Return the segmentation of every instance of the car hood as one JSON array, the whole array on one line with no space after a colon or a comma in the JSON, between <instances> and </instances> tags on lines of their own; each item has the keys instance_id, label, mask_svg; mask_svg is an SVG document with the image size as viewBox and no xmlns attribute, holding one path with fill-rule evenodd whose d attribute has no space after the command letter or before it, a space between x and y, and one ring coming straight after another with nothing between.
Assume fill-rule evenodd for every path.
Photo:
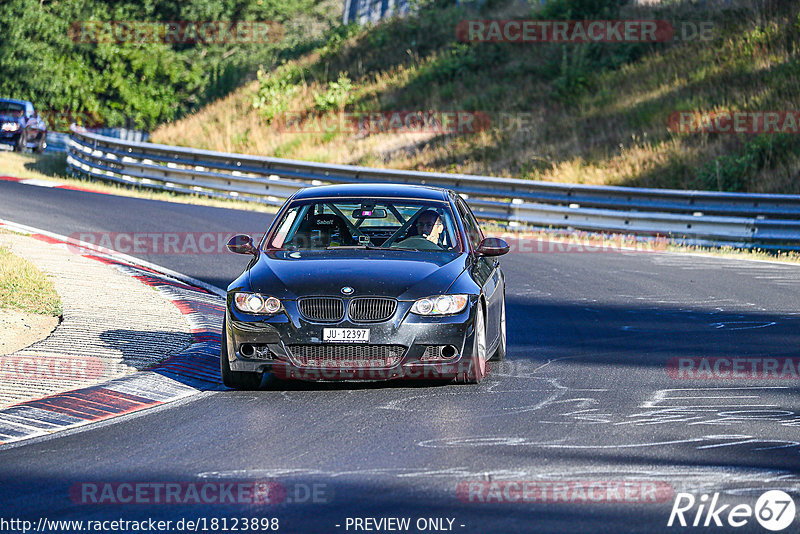
<instances>
[{"instance_id":1,"label":"car hood","mask_svg":"<svg viewBox=\"0 0 800 534\"><path fill-rule=\"evenodd\" d=\"M18 117L9 115L4 115L0 114L0 122L5 123L20 123L22 118Z\"/></svg>"},{"instance_id":2,"label":"car hood","mask_svg":"<svg viewBox=\"0 0 800 534\"><path fill-rule=\"evenodd\" d=\"M327 250L323 251L283 251L263 253L249 271L251 290L287 299L316 295L342 295L341 289L346 286L353 288L352 297L371 295L393 297L403 300L411 300L445 292L466 267L466 254L442 252L353 250Z\"/></svg>"}]
</instances>

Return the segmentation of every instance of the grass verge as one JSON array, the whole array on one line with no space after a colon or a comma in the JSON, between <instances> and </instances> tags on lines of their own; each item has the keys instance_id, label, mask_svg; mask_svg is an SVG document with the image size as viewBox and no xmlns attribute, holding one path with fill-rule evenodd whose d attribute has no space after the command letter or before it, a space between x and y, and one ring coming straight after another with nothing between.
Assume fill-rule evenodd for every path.
<instances>
[{"instance_id":1,"label":"grass verge","mask_svg":"<svg viewBox=\"0 0 800 534\"><path fill-rule=\"evenodd\" d=\"M20 310L25 312L58 317L62 314L62 305L61 300L50 280L30 262L12 253L8 247L0 247L0 308L8 308Z\"/></svg>"}]
</instances>

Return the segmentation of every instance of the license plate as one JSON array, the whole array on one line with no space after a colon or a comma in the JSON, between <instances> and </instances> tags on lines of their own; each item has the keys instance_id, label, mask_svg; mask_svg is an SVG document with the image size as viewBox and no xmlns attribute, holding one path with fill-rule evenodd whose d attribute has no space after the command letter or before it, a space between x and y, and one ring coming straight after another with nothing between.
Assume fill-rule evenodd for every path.
<instances>
[{"instance_id":1,"label":"license plate","mask_svg":"<svg viewBox=\"0 0 800 534\"><path fill-rule=\"evenodd\" d=\"M369 329L341 328L323 328L323 342L346 343L365 343L369 342Z\"/></svg>"}]
</instances>

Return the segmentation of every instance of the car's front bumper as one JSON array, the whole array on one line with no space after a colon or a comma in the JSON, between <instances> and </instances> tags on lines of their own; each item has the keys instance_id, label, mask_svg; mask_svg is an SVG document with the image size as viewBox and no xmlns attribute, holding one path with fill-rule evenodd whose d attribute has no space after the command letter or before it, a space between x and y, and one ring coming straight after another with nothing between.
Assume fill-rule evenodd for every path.
<instances>
[{"instance_id":1,"label":"car's front bumper","mask_svg":"<svg viewBox=\"0 0 800 534\"><path fill-rule=\"evenodd\" d=\"M461 375L468 370L472 357L475 299L461 314L439 317L423 317L409 313L412 302L399 302L394 316L386 321L375 323L357 323L346 320L336 323L320 323L307 321L301 317L293 301L284 302L285 310L275 316L261 317L245 314L228 306L226 325L223 341L228 343L228 354L231 371L270 372L280 378L318 381L337 380L447 379ZM356 351L365 346L397 346L398 360L385 364L344 357L334 362L328 361L323 365L310 364L298 356L293 348L300 345L317 347L336 345L335 353L347 353L350 348ZM346 328L368 328L370 340L367 344L334 344L322 342L323 327ZM248 357L242 354L242 347L247 345L257 347L260 351ZM451 347L455 355L445 359L435 348Z\"/></svg>"},{"instance_id":2,"label":"car's front bumper","mask_svg":"<svg viewBox=\"0 0 800 534\"><path fill-rule=\"evenodd\" d=\"M13 132L7 131L0 131L0 144L16 145L19 141L21 133L21 129Z\"/></svg>"}]
</instances>

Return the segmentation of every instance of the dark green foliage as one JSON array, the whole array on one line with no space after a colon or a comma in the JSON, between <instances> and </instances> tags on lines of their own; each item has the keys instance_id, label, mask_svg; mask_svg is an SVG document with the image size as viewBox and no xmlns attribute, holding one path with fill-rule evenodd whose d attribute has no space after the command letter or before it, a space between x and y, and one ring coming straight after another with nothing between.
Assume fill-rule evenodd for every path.
<instances>
[{"instance_id":1,"label":"dark green foliage","mask_svg":"<svg viewBox=\"0 0 800 534\"><path fill-rule=\"evenodd\" d=\"M741 192L755 189L754 184L747 183L759 170L775 168L788 160L800 150L800 140L796 134L762 134L745 143L740 150L719 157L699 169L697 176L697 187L703 189L733 192Z\"/></svg>"},{"instance_id":2,"label":"dark green foliage","mask_svg":"<svg viewBox=\"0 0 800 534\"><path fill-rule=\"evenodd\" d=\"M337 22L337 14L319 11L317 0L190 0L178 2L171 0L62 0L58 1L22 0L3 0L0 4L0 18L4 26L0 49L0 96L31 100L42 111L110 126L124 126L148 129L191 112L203 104L228 93L254 74L260 64L271 66L281 57L295 57L304 38L290 30L285 39L274 43L184 43L180 44L123 42L75 43L70 34L71 24L82 21L277 21L289 27L298 14L327 25Z\"/></svg>"},{"instance_id":3,"label":"dark green foliage","mask_svg":"<svg viewBox=\"0 0 800 534\"><path fill-rule=\"evenodd\" d=\"M620 8L628 2L628 0L549 0L544 6L540 13L541 20L576 20L599 19L614 19L618 17Z\"/></svg>"}]
</instances>

